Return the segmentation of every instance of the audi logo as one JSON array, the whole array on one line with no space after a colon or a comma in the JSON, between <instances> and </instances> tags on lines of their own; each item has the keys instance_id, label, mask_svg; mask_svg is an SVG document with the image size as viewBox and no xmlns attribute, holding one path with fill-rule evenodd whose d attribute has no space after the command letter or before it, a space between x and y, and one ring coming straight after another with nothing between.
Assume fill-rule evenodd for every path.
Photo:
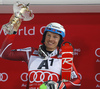
<instances>
[{"instance_id":1,"label":"audi logo","mask_svg":"<svg viewBox=\"0 0 100 89\"><path fill-rule=\"evenodd\" d=\"M95 51L95 55L98 57L100 57L99 50L100 52L100 48L97 48Z\"/></svg>"},{"instance_id":2,"label":"audi logo","mask_svg":"<svg viewBox=\"0 0 100 89\"><path fill-rule=\"evenodd\" d=\"M0 81L4 82L8 80L8 74L6 73L0 73Z\"/></svg>"},{"instance_id":3,"label":"audi logo","mask_svg":"<svg viewBox=\"0 0 100 89\"><path fill-rule=\"evenodd\" d=\"M37 82L44 82L46 77L47 78L49 79L47 80L53 80L55 77L58 82L59 80L59 78L57 74L48 72L37 71L36 73L36 71L32 71L29 75L30 83ZM28 80L28 73L24 72L25 73L22 73L20 77L23 82L27 82ZM80 79L82 80L82 76L79 72L78 74L80 75ZM1 79L1 74L0 72L0 82L2 78ZM7 76L7 80L8 79L8 75L6 74ZM98 75L94 76L97 77L97 76ZM5 80L4 80L2 81L7 81ZM3 74L4 74L6 73L2 73ZM40 76L40 77L39 78L39 76Z\"/></svg>"},{"instance_id":4,"label":"audi logo","mask_svg":"<svg viewBox=\"0 0 100 89\"><path fill-rule=\"evenodd\" d=\"M82 80L82 75L79 73L78 73L80 77L80 80Z\"/></svg>"},{"instance_id":5,"label":"audi logo","mask_svg":"<svg viewBox=\"0 0 100 89\"><path fill-rule=\"evenodd\" d=\"M20 77L23 82L29 81L28 80L28 73L24 72L25 73L22 73Z\"/></svg>"},{"instance_id":6,"label":"audi logo","mask_svg":"<svg viewBox=\"0 0 100 89\"><path fill-rule=\"evenodd\" d=\"M46 79L51 80L55 80L56 78L56 81L59 81L59 76L57 74L48 72L39 71L35 72L37 71L32 71L29 75L30 83L37 82L37 83L47 81Z\"/></svg>"},{"instance_id":7,"label":"audi logo","mask_svg":"<svg viewBox=\"0 0 100 89\"><path fill-rule=\"evenodd\" d=\"M95 80L98 82L100 82L100 79L97 78L100 77L100 73L97 73L95 76Z\"/></svg>"}]
</instances>

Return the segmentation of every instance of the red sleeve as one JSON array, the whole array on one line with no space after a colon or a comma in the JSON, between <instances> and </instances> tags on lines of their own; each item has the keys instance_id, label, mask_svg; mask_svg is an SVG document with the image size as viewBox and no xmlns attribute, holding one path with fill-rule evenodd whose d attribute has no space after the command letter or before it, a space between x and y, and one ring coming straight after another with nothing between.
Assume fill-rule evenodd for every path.
<instances>
[{"instance_id":1,"label":"red sleeve","mask_svg":"<svg viewBox=\"0 0 100 89\"><path fill-rule=\"evenodd\" d=\"M67 88L68 89L79 89L81 85L81 80L79 75L73 63L73 70L77 76L77 78L74 78L69 81L70 82L65 82L65 84Z\"/></svg>"},{"instance_id":2,"label":"red sleeve","mask_svg":"<svg viewBox=\"0 0 100 89\"><path fill-rule=\"evenodd\" d=\"M15 39L15 34L11 35L7 35L2 45L1 50L0 56L5 59L12 60L18 61L16 60L21 61L27 61L25 62L29 61L27 59L26 52L19 51L13 50L11 50L11 47L13 43L14 37Z\"/></svg>"}]
</instances>

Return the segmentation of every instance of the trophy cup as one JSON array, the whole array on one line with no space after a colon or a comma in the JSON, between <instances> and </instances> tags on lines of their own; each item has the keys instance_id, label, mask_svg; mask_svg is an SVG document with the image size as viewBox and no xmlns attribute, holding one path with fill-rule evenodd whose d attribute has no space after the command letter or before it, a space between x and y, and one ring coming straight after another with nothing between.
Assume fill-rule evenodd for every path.
<instances>
[{"instance_id":1,"label":"trophy cup","mask_svg":"<svg viewBox=\"0 0 100 89\"><path fill-rule=\"evenodd\" d=\"M33 19L34 17L34 15L32 11L33 10L29 10L29 4L25 4L18 1L19 2L16 2L13 6L13 11L15 15L13 19L14 20L12 20L8 23L2 26L2 27L4 31L4 33L9 34L13 34L14 32L14 24L19 23L19 19L22 19L24 21L29 21Z\"/></svg>"}]
</instances>

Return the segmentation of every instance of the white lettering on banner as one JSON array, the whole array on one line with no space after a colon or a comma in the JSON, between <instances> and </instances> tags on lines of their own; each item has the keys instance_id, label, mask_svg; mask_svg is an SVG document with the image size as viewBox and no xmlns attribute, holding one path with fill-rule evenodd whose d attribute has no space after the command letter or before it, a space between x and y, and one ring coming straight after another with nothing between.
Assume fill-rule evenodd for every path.
<instances>
[{"instance_id":1,"label":"white lettering on banner","mask_svg":"<svg viewBox=\"0 0 100 89\"><path fill-rule=\"evenodd\" d=\"M96 62L100 62L100 59L97 59Z\"/></svg>"},{"instance_id":2,"label":"white lettering on banner","mask_svg":"<svg viewBox=\"0 0 100 89\"><path fill-rule=\"evenodd\" d=\"M28 80L28 73L24 72L25 73L22 73L20 77L23 82L29 81Z\"/></svg>"},{"instance_id":3,"label":"white lettering on banner","mask_svg":"<svg viewBox=\"0 0 100 89\"><path fill-rule=\"evenodd\" d=\"M27 84L24 84L24 83L20 86L23 87L27 87Z\"/></svg>"},{"instance_id":4,"label":"white lettering on banner","mask_svg":"<svg viewBox=\"0 0 100 89\"><path fill-rule=\"evenodd\" d=\"M28 31L27 31L25 26L24 29L19 29L17 33L19 35L21 35L22 32L24 32L24 35L35 35L35 27L34 25L33 29L28 29Z\"/></svg>"},{"instance_id":5,"label":"white lettering on banner","mask_svg":"<svg viewBox=\"0 0 100 89\"><path fill-rule=\"evenodd\" d=\"M100 57L100 54L98 54L98 51L100 51L100 48L97 48L95 51L95 55L98 57Z\"/></svg>"},{"instance_id":6,"label":"white lettering on banner","mask_svg":"<svg viewBox=\"0 0 100 89\"><path fill-rule=\"evenodd\" d=\"M19 29L17 33L17 35L22 35L20 34L29 35L35 35L35 26L33 26L33 28L27 30L27 28L25 26L23 29ZM3 30L1 27L0 34L1 35L3 31L4 35L7 35Z\"/></svg>"},{"instance_id":7,"label":"white lettering on banner","mask_svg":"<svg viewBox=\"0 0 100 89\"><path fill-rule=\"evenodd\" d=\"M36 71L33 71L29 74L29 79L30 79L30 77L32 77L32 80L30 80L30 83L36 82L39 83L39 82L44 82L45 78L47 78L48 80L53 80L53 78L56 78L58 82L59 81L59 78L58 75L54 73L50 73L50 72L42 72L42 71L38 71L36 72ZM33 76L33 77L32 76ZM45 76L46 76L46 77Z\"/></svg>"},{"instance_id":8,"label":"white lettering on banner","mask_svg":"<svg viewBox=\"0 0 100 89\"><path fill-rule=\"evenodd\" d=\"M81 49L79 48L75 49L77 48L74 48L74 55L79 55L79 52L81 52Z\"/></svg>"},{"instance_id":9,"label":"white lettering on banner","mask_svg":"<svg viewBox=\"0 0 100 89\"><path fill-rule=\"evenodd\" d=\"M0 73L0 81L4 82L8 80L8 74L6 73Z\"/></svg>"},{"instance_id":10,"label":"white lettering on banner","mask_svg":"<svg viewBox=\"0 0 100 89\"><path fill-rule=\"evenodd\" d=\"M43 26L40 28L40 32L43 36L43 31L44 33L43 29L47 26Z\"/></svg>"},{"instance_id":11,"label":"white lettering on banner","mask_svg":"<svg viewBox=\"0 0 100 89\"><path fill-rule=\"evenodd\" d=\"M100 73L97 73L95 76L95 80L98 82L100 82ZM98 78L99 76L99 80Z\"/></svg>"},{"instance_id":12,"label":"white lettering on banner","mask_svg":"<svg viewBox=\"0 0 100 89\"><path fill-rule=\"evenodd\" d=\"M28 89L40 89L35 87L33 87L35 88L31 87Z\"/></svg>"},{"instance_id":13,"label":"white lettering on banner","mask_svg":"<svg viewBox=\"0 0 100 89\"><path fill-rule=\"evenodd\" d=\"M35 35L35 26L32 27L34 28L28 29L27 29L25 25L24 28L19 29L17 33L17 35L19 35L24 34L25 36L30 35ZM44 30L46 26L42 26L40 29L40 34L44 35L43 34ZM1 35L3 31L4 35L7 35L3 30L1 27L0 34Z\"/></svg>"},{"instance_id":14,"label":"white lettering on banner","mask_svg":"<svg viewBox=\"0 0 100 89\"><path fill-rule=\"evenodd\" d=\"M100 85L98 84L97 83L96 88L100 88Z\"/></svg>"}]
</instances>

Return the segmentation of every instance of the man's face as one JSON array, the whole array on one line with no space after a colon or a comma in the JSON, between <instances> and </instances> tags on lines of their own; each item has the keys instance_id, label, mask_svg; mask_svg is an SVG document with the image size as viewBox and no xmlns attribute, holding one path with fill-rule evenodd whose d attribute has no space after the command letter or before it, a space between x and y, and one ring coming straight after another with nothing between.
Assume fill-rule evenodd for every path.
<instances>
[{"instance_id":1,"label":"man's face","mask_svg":"<svg viewBox=\"0 0 100 89\"><path fill-rule=\"evenodd\" d=\"M56 49L59 41L60 39L60 35L55 33L49 32L46 33L45 42L46 50L48 51L52 51Z\"/></svg>"}]
</instances>

